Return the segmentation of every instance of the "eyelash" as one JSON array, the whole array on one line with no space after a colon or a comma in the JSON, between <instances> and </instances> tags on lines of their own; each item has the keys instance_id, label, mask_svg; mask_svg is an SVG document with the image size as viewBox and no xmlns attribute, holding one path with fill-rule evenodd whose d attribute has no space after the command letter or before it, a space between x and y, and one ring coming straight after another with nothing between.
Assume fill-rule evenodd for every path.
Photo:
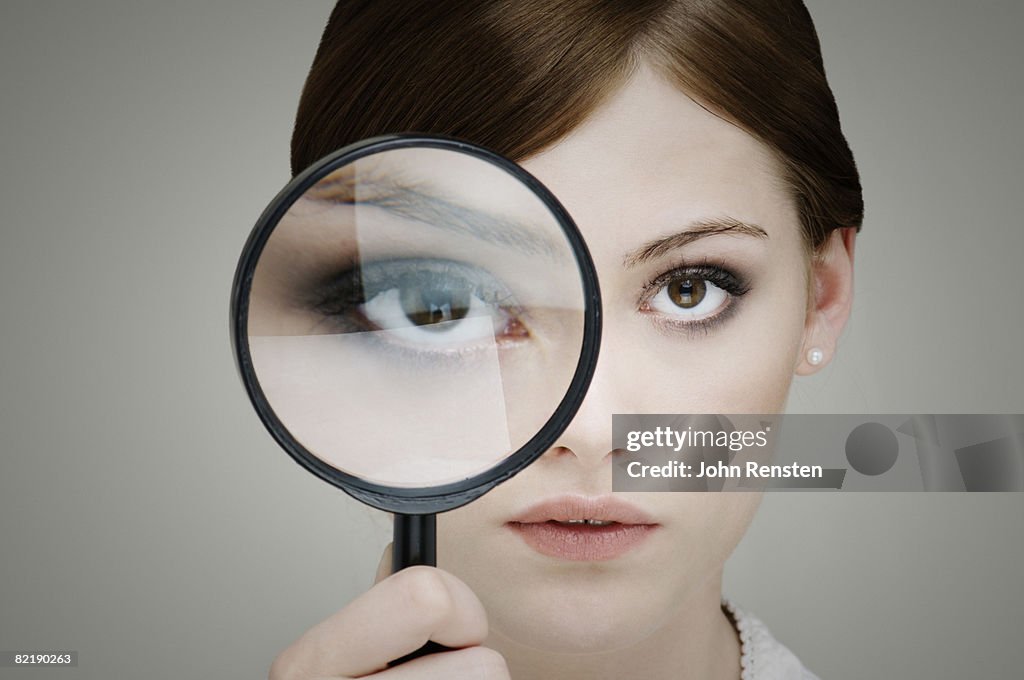
<instances>
[{"instance_id":1,"label":"eyelash","mask_svg":"<svg viewBox=\"0 0 1024 680\"><path fill-rule=\"evenodd\" d=\"M737 301L749 292L751 287L747 279L723 264L705 260L691 264L680 264L657 275L642 287L639 304L640 311L651 316L653 321L666 332L681 332L690 337L704 336L728 320L737 310ZM729 298L723 309L711 316L696 320L685 321L667 318L650 309L650 301L668 284L677 278L695 278L709 282L724 291ZM319 298L313 306L337 323L347 325L346 332L365 329L359 321L352 319L344 319L344 311L366 302L361 287L360 267L354 265L329 284L330 294ZM390 265L390 261L378 264Z\"/></svg>"},{"instance_id":2,"label":"eyelash","mask_svg":"<svg viewBox=\"0 0 1024 680\"><path fill-rule=\"evenodd\" d=\"M657 324L665 331L680 331L691 337L706 335L726 321L736 312L738 306L737 301L749 292L751 287L746 278L738 274L723 264L719 264L708 261L692 264L681 264L656 276L644 286L641 294L639 307L641 312L649 314L654 317ZM677 278L694 278L706 281L721 289L727 294L729 299L724 308L711 316L693 321L674 320L658 316L658 313L650 309L650 301L668 284Z\"/></svg>"},{"instance_id":3,"label":"eyelash","mask_svg":"<svg viewBox=\"0 0 1024 680\"><path fill-rule=\"evenodd\" d=\"M354 261L339 275L319 288L316 294L308 299L308 305L324 317L322 323L334 323L345 332L355 332L373 330L372 323L357 309L372 299L376 293L367 294L365 283L370 282L370 290L377 288L384 289L401 282L402 278L418 277L420 286L429 277L439 277L442 283L448 283L453 272L463 281L470 284L477 283L472 293L488 304L500 309L507 309L510 315L517 318L527 316L525 311L514 306L512 293L499 287L486 288L481 282L474 282L472 266L453 261L437 259L416 260L417 268L410 268L409 261L398 259L360 263Z\"/></svg>"}]
</instances>

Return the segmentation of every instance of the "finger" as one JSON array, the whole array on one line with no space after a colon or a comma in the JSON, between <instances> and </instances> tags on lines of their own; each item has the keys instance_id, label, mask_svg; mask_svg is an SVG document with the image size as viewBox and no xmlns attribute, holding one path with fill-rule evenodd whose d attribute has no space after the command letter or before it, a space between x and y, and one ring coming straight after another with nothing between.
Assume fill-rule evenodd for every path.
<instances>
[{"instance_id":1,"label":"finger","mask_svg":"<svg viewBox=\"0 0 1024 680\"><path fill-rule=\"evenodd\" d=\"M452 575L436 568L418 566L408 568L386 578L331 617L310 629L275 660L271 676L275 680L321 676L357 677L385 669L388 663L418 649L430 639L453 649L480 645L487 636L487 622L483 606L467 585Z\"/></svg>"},{"instance_id":2,"label":"finger","mask_svg":"<svg viewBox=\"0 0 1024 680\"><path fill-rule=\"evenodd\" d=\"M393 543L389 543L385 548L377 568L374 583L375 585L392 574L393 556Z\"/></svg>"},{"instance_id":3,"label":"finger","mask_svg":"<svg viewBox=\"0 0 1024 680\"><path fill-rule=\"evenodd\" d=\"M510 680L509 672L504 658L497 652L488 648L478 646L424 656L372 676L372 680Z\"/></svg>"}]
</instances>

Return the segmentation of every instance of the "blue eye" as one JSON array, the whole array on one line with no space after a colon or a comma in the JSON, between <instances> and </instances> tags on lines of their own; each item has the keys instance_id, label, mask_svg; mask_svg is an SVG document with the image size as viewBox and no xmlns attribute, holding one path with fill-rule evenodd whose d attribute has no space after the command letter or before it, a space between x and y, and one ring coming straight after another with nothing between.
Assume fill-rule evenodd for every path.
<instances>
[{"instance_id":1,"label":"blue eye","mask_svg":"<svg viewBox=\"0 0 1024 680\"><path fill-rule=\"evenodd\" d=\"M452 348L464 346L477 342L493 341L501 332L508 319L508 314L500 308L489 305L467 288L457 292L396 287L378 294L361 306L360 312L376 331L386 333L407 344L440 348L445 347Z\"/></svg>"},{"instance_id":2,"label":"blue eye","mask_svg":"<svg viewBox=\"0 0 1024 680\"><path fill-rule=\"evenodd\" d=\"M340 276L316 308L342 332L375 332L380 339L423 351L461 351L527 335L517 316L517 309L507 288L492 275L480 268L448 260L408 259L364 263Z\"/></svg>"}]
</instances>

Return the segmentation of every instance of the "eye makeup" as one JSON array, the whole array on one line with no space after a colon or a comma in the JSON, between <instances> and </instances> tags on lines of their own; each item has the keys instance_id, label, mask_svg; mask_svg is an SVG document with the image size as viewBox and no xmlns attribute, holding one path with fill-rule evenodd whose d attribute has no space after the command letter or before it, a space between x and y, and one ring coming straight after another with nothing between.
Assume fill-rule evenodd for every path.
<instances>
[{"instance_id":1,"label":"eye makeup","mask_svg":"<svg viewBox=\"0 0 1024 680\"><path fill-rule=\"evenodd\" d=\"M680 332L689 337L706 335L732 317L738 310L740 299L752 289L748 278L726 264L708 259L690 264L681 263L659 274L643 286L638 303L638 310L649 317L660 329L670 332ZM722 300L717 306L707 311L697 311L704 300ZM700 294L702 299L691 305L693 294ZM679 311L678 315L669 311L673 305Z\"/></svg>"},{"instance_id":2,"label":"eye makeup","mask_svg":"<svg viewBox=\"0 0 1024 680\"><path fill-rule=\"evenodd\" d=\"M321 317L320 325L335 333L368 333L384 347L425 356L460 356L498 343L507 345L529 338L529 333L524 322L525 312L515 302L514 296L503 283L482 268L450 260L425 258L377 260L354 265L319 287L309 299L308 307Z\"/></svg>"}]
</instances>

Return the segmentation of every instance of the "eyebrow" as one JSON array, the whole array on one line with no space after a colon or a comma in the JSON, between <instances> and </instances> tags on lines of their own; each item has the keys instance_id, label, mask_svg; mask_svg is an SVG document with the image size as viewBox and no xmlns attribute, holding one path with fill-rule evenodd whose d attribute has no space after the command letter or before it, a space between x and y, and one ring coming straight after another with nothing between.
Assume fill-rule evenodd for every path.
<instances>
[{"instance_id":1,"label":"eyebrow","mask_svg":"<svg viewBox=\"0 0 1024 680\"><path fill-rule=\"evenodd\" d=\"M624 267L631 268L643 264L674 250L706 237L719 235L742 236L764 239L769 238L768 234L762 227L727 217L722 218L702 219L689 224L681 231L669 236L651 241L627 254L623 260Z\"/></svg>"},{"instance_id":2,"label":"eyebrow","mask_svg":"<svg viewBox=\"0 0 1024 680\"><path fill-rule=\"evenodd\" d=\"M546 237L527 225L505 217L466 206L410 182L399 181L391 176L375 177L371 174L360 173L358 182L349 177L321 182L309 190L308 195L315 200L352 205L371 205L395 214L440 229L469 236L503 247L508 247L529 255L545 255L557 258L564 254L566 245ZM356 186L360 196L355 195Z\"/></svg>"}]
</instances>

